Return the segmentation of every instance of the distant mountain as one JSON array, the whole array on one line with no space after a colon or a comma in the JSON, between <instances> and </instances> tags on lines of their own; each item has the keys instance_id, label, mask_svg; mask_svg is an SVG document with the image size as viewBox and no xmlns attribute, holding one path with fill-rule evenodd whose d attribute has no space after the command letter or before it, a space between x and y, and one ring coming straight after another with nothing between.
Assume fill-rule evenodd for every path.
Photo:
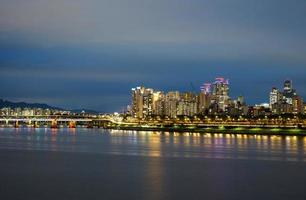
<instances>
[{"instance_id":1,"label":"distant mountain","mask_svg":"<svg viewBox=\"0 0 306 200\"><path fill-rule=\"evenodd\" d=\"M17 108L17 107L24 108L38 108L49 109L64 110L64 109L56 107L51 106L47 104L39 103L34 103L18 102L13 102L1 99L0 100L0 108L6 107Z\"/></svg>"},{"instance_id":2,"label":"distant mountain","mask_svg":"<svg viewBox=\"0 0 306 200\"><path fill-rule=\"evenodd\" d=\"M50 109L61 110L65 110L70 111L74 113L79 113L79 114L83 112L90 114L99 114L99 112L94 110L86 109L74 109L72 110L60 108L48 105L49 104L39 103L35 103L17 102L13 102L1 99L0 100L0 109L5 107L16 108L35 108Z\"/></svg>"}]
</instances>

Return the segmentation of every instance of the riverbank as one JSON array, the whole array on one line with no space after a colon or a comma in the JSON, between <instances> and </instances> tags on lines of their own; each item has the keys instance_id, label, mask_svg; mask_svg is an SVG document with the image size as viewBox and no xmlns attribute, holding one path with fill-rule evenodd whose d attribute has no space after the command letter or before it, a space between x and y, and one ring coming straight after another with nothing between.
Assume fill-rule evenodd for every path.
<instances>
[{"instance_id":1,"label":"riverbank","mask_svg":"<svg viewBox=\"0 0 306 200\"><path fill-rule=\"evenodd\" d=\"M110 126L105 128L108 129L122 130L141 131L150 131L173 132L180 132L203 133L213 133L232 134L236 134L259 135L273 135L296 136L306 136L306 128L287 128L281 127L283 128L275 127L271 128L263 127L260 128L256 127L226 127L222 126L218 127L204 127L206 128L200 127L176 127L172 126L168 127L163 127L141 126L123 126L118 125L114 126Z\"/></svg>"},{"instance_id":2,"label":"riverbank","mask_svg":"<svg viewBox=\"0 0 306 200\"><path fill-rule=\"evenodd\" d=\"M134 125L126 125L113 124L106 126L85 126L87 125L70 127L68 126L59 126L55 127L45 126L38 127L30 126L20 126L16 127L12 126L4 126L0 127L1 129L10 128L14 128L18 129L22 128L41 129L39 128L50 129L68 129L85 128L91 129L100 128L114 130L144 131L168 132L189 133L211 133L234 134L258 135L272 135L295 136L306 136L306 128L304 127L257 127L253 126L245 127L239 127L213 126L209 127L209 126L205 127L189 126L156 126L138 125L132 124Z\"/></svg>"}]
</instances>

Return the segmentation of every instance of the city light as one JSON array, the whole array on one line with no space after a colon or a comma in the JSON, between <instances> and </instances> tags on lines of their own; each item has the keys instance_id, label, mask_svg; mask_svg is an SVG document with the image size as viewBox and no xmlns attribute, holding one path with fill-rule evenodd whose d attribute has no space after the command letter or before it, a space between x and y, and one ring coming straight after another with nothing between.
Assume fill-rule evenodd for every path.
<instances>
[{"instance_id":1,"label":"city light","mask_svg":"<svg viewBox=\"0 0 306 200\"><path fill-rule=\"evenodd\" d=\"M144 130L165 130L169 131L184 130L200 131L214 130L225 132L242 132L250 130L252 132L267 132L277 134L284 132L285 128L292 134L301 134L301 130L306 126L305 107L303 100L292 87L292 81L285 80L283 92L273 87L269 97L270 103L265 103L248 106L244 97L240 96L236 99L230 98L230 85L228 79L221 77L217 77L213 83L205 83L198 92L186 92L172 91L166 92L140 86L131 89L132 93L132 102L124 113L116 112L109 114L104 113L98 114L90 114L83 111L79 114L70 111L51 109L33 108L7 107L0 109L0 127L14 127L18 128L23 126L36 128L43 127L58 128L65 127L70 128L85 127L90 128L99 127L111 129Z\"/></svg>"}]
</instances>

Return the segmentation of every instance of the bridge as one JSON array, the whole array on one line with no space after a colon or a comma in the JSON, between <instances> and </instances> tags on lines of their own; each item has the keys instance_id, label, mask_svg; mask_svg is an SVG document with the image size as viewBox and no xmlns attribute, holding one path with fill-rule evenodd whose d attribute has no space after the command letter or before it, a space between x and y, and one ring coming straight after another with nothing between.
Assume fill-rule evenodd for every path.
<instances>
[{"instance_id":1,"label":"bridge","mask_svg":"<svg viewBox=\"0 0 306 200\"><path fill-rule=\"evenodd\" d=\"M114 123L114 121L113 121L108 118L37 118L33 117L35 118L0 118L0 127L18 127L22 126L35 127L52 127L50 128L67 127L74 128L78 125L88 127L98 126L98 127L102 126L103 127L107 123Z\"/></svg>"},{"instance_id":2,"label":"bridge","mask_svg":"<svg viewBox=\"0 0 306 200\"><path fill-rule=\"evenodd\" d=\"M150 121L133 119L130 121L125 121L119 118L107 116L105 117L97 117L93 118L87 117L76 117L78 118L70 117L56 117L52 118L46 117L47 118L42 117L6 118L0 118L0 127L18 127L22 126L33 127L49 127L53 128L66 127L74 128L78 126L87 127L101 127L105 128L122 127L131 127L129 128L138 127L138 128L145 127L175 127L198 128L261 128L306 128L306 121L294 121L283 123L278 122L274 122L242 121L183 121L173 120L155 121L157 120Z\"/></svg>"}]
</instances>

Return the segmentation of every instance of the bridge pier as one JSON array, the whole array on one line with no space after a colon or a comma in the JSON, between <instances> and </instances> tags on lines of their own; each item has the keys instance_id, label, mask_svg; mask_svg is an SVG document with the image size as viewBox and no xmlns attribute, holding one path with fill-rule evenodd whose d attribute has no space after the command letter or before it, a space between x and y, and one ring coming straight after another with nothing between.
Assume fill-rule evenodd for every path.
<instances>
[{"instance_id":1,"label":"bridge pier","mask_svg":"<svg viewBox=\"0 0 306 200\"><path fill-rule=\"evenodd\" d=\"M70 121L69 124L69 128L76 128L76 122L74 121Z\"/></svg>"},{"instance_id":2,"label":"bridge pier","mask_svg":"<svg viewBox=\"0 0 306 200\"><path fill-rule=\"evenodd\" d=\"M17 128L19 128L19 124L18 119L15 123L14 127Z\"/></svg>"},{"instance_id":3,"label":"bridge pier","mask_svg":"<svg viewBox=\"0 0 306 200\"><path fill-rule=\"evenodd\" d=\"M38 121L35 121L34 124L34 128L39 128L40 127Z\"/></svg>"},{"instance_id":4,"label":"bridge pier","mask_svg":"<svg viewBox=\"0 0 306 200\"><path fill-rule=\"evenodd\" d=\"M93 122L89 122L85 125L87 125L87 128L93 128L94 124L93 126Z\"/></svg>"},{"instance_id":5,"label":"bridge pier","mask_svg":"<svg viewBox=\"0 0 306 200\"><path fill-rule=\"evenodd\" d=\"M51 123L51 128L53 129L57 129L58 128L58 124L56 119L53 119Z\"/></svg>"}]
</instances>

